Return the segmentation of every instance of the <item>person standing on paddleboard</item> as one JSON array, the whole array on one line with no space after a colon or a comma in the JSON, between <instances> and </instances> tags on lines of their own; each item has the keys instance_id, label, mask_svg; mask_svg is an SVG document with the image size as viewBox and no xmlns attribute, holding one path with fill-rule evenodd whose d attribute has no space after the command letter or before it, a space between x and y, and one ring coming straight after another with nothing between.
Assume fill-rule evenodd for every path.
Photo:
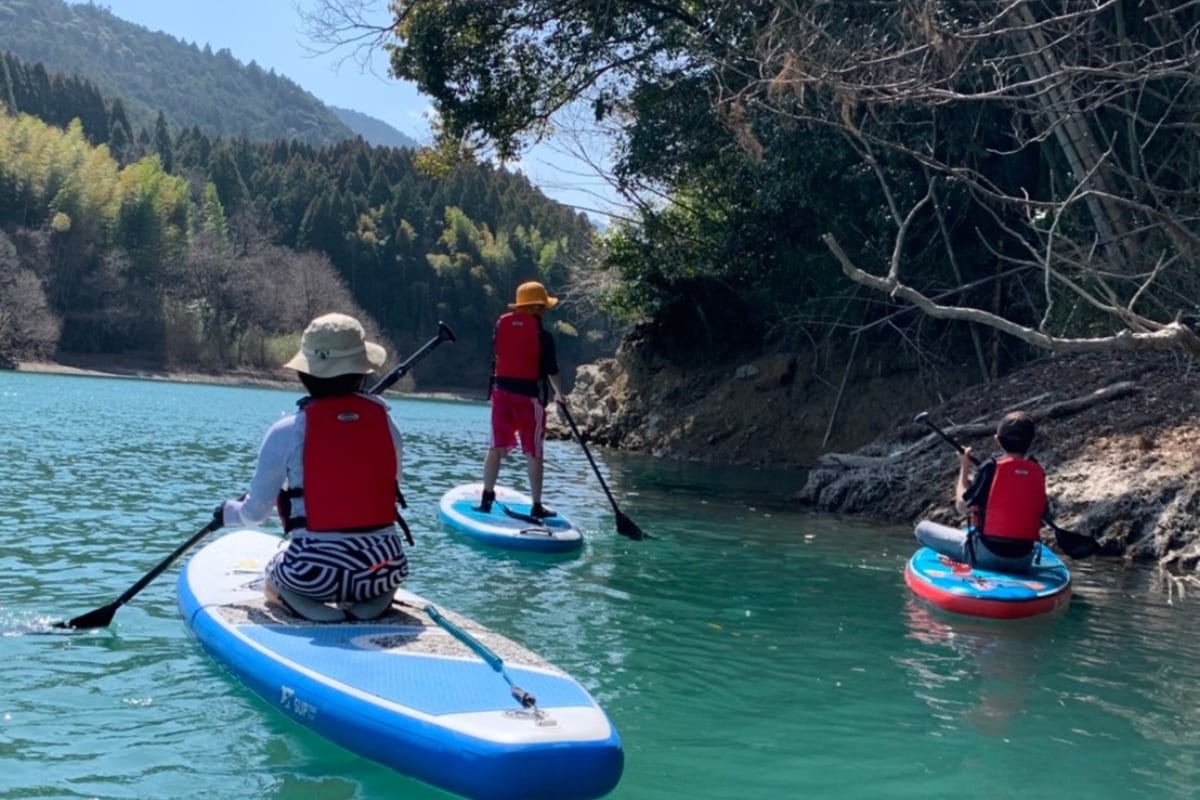
<instances>
[{"instance_id":1,"label":"person standing on paddleboard","mask_svg":"<svg viewBox=\"0 0 1200 800\"><path fill-rule=\"evenodd\" d=\"M386 611L409 568L397 529L397 522L406 529L396 507L404 504L399 491L403 451L401 434L381 399L363 391L364 379L386 361L386 349L367 340L362 325L352 316L333 312L314 319L302 334L300 349L284 366L294 370L309 394L298 402L298 410L275 423L264 436L249 491L239 499L226 500L213 512L216 525L260 525L276 510L291 541L267 565L263 591L269 601L307 619L322 622L376 618Z\"/></svg>"},{"instance_id":2,"label":"person standing on paddleboard","mask_svg":"<svg viewBox=\"0 0 1200 800\"><path fill-rule=\"evenodd\" d=\"M1034 439L1036 431L1034 422L1026 413L1018 411L1005 415L999 423L994 438L1004 453L980 465L972 479L971 472L974 465L971 448L964 448L959 454L960 468L955 491L957 510L970 515L970 524L965 531L941 526L918 526L916 537L924 545L956 561L992 571L1019 573L1028 571L1034 562L1047 503L1045 472L1036 461L1026 455Z\"/></svg>"},{"instance_id":3,"label":"person standing on paddleboard","mask_svg":"<svg viewBox=\"0 0 1200 800\"><path fill-rule=\"evenodd\" d=\"M542 283L531 281L518 285L514 302L508 305L509 311L498 318L493 337L493 368L489 391L491 411L489 448L484 460L482 496L478 511L491 512L495 497L495 487L503 458L519 441L526 460L532 506L530 515L539 519L557 515L542 503L544 472L543 452L546 420L547 384L554 390L554 402L565 403L557 360L555 340L542 324L543 313L557 305L559 299L549 295Z\"/></svg>"}]
</instances>

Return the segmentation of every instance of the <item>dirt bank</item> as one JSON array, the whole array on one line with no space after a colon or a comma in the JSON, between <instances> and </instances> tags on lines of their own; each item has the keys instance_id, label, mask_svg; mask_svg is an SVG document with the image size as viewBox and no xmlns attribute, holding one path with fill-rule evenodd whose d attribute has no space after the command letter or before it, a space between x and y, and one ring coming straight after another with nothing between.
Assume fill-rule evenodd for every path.
<instances>
[{"instance_id":1,"label":"dirt bank","mask_svg":"<svg viewBox=\"0 0 1200 800\"><path fill-rule=\"evenodd\" d=\"M17 371L26 372L101 377L114 377L237 386L261 386L273 388L292 388L298 385L294 375L283 371L273 374L266 374L259 372L241 372L209 373L182 371L169 371L132 364L116 364L109 362L87 361L71 363L51 362L19 362L14 366Z\"/></svg>"},{"instance_id":2,"label":"dirt bank","mask_svg":"<svg viewBox=\"0 0 1200 800\"><path fill-rule=\"evenodd\" d=\"M889 431L905 409L929 407L941 392L967 385L967 379L941 375L936 382L885 358L864 356L854 361L852 372L817 364L810 354L771 354L724 364L679 364L665 358L646 357L643 350L623 345L616 357L578 368L570 398L579 423L593 442L665 458L799 470L813 467L822 453L857 447ZM562 436L570 433L552 424L552 431Z\"/></svg>"}]
</instances>

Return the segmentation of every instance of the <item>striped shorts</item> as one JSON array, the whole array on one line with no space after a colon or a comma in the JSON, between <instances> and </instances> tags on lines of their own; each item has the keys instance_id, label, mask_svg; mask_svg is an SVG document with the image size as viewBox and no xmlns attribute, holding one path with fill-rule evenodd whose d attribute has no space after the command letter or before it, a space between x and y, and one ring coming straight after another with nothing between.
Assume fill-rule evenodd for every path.
<instances>
[{"instance_id":1,"label":"striped shorts","mask_svg":"<svg viewBox=\"0 0 1200 800\"><path fill-rule=\"evenodd\" d=\"M271 559L266 568L266 576L277 585L321 602L359 602L372 599L395 590L408 574L408 563L398 535L392 528L376 532L357 534L296 532L287 547Z\"/></svg>"}]
</instances>

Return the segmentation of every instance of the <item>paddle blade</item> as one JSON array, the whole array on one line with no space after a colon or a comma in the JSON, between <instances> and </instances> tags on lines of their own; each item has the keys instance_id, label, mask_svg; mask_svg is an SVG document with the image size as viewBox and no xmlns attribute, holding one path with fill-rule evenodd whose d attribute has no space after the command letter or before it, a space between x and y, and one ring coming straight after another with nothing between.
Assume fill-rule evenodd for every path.
<instances>
[{"instance_id":1,"label":"paddle blade","mask_svg":"<svg viewBox=\"0 0 1200 800\"><path fill-rule=\"evenodd\" d=\"M1089 544L1087 543L1067 548L1063 548L1064 553L1069 557L1076 560L1084 559L1096 554L1098 551L1098 547L1094 542Z\"/></svg>"},{"instance_id":2,"label":"paddle blade","mask_svg":"<svg viewBox=\"0 0 1200 800\"><path fill-rule=\"evenodd\" d=\"M1076 560L1086 558L1096 554L1099 550L1099 546L1096 540L1090 537L1059 528L1053 528L1056 540L1061 550L1069 557Z\"/></svg>"},{"instance_id":3,"label":"paddle blade","mask_svg":"<svg viewBox=\"0 0 1200 800\"><path fill-rule=\"evenodd\" d=\"M53 623L52 627L63 629L74 629L78 630L108 627L111 623L120 604L115 602L76 617L70 620Z\"/></svg>"},{"instance_id":4,"label":"paddle blade","mask_svg":"<svg viewBox=\"0 0 1200 800\"><path fill-rule=\"evenodd\" d=\"M631 539L636 540L643 540L649 538L630 518L620 511L616 509L615 514L618 533Z\"/></svg>"}]
</instances>

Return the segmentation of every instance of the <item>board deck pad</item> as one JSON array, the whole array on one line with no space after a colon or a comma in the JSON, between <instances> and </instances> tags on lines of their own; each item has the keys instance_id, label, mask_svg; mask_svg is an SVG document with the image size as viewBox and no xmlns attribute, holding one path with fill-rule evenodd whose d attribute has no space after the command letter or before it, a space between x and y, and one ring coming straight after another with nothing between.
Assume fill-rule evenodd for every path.
<instances>
[{"instance_id":1,"label":"board deck pad","mask_svg":"<svg viewBox=\"0 0 1200 800\"><path fill-rule=\"evenodd\" d=\"M281 713L351 751L430 784L475 800L589 800L610 793L623 771L623 754L618 735L599 705L577 681L520 644L462 615L401 588L389 610L377 620L316 623L296 617L264 600L261 576L268 560L284 543L278 537L256 530L238 530L223 535L194 554L181 573L177 585L180 610L191 631L214 659ZM537 699L534 708L523 708L514 697L509 681ZM499 658L498 668L461 639L463 635ZM442 625L428 611L435 607Z\"/></svg>"},{"instance_id":2,"label":"board deck pad","mask_svg":"<svg viewBox=\"0 0 1200 800\"><path fill-rule=\"evenodd\" d=\"M490 512L479 511L483 486L477 483L457 486L445 493L439 503L439 518L450 528L476 541L500 548L548 552L571 552L579 549L583 542L583 535L560 510L555 516L538 519L531 516L532 502L530 497L516 490L501 486L495 487L496 499Z\"/></svg>"}]
</instances>

